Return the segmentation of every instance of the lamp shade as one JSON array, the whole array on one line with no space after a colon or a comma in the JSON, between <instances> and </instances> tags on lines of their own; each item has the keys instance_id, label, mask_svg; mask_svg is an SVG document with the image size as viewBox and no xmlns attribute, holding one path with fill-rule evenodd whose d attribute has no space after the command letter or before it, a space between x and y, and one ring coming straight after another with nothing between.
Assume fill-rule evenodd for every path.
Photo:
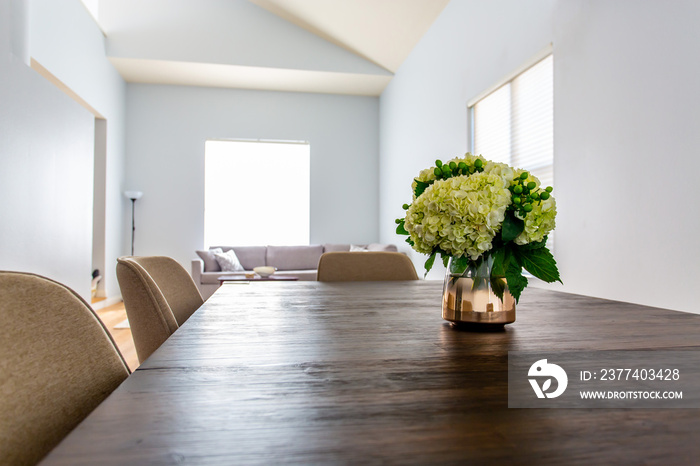
<instances>
[{"instance_id":1,"label":"lamp shade","mask_svg":"<svg viewBox=\"0 0 700 466\"><path fill-rule=\"evenodd\" d=\"M141 198L143 194L142 192L138 191L124 191L124 195L128 198L133 200L137 200Z\"/></svg>"}]
</instances>

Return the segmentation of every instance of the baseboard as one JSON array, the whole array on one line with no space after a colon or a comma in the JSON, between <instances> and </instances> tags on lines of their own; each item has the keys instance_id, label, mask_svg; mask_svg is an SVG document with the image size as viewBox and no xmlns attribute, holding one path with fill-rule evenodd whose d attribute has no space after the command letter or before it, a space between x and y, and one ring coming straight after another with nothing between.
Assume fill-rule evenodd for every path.
<instances>
[{"instance_id":1,"label":"baseboard","mask_svg":"<svg viewBox=\"0 0 700 466\"><path fill-rule=\"evenodd\" d=\"M98 302L91 305L94 310L98 310L118 303L122 301L122 297L120 296L115 296L113 297L109 297L103 300Z\"/></svg>"}]
</instances>

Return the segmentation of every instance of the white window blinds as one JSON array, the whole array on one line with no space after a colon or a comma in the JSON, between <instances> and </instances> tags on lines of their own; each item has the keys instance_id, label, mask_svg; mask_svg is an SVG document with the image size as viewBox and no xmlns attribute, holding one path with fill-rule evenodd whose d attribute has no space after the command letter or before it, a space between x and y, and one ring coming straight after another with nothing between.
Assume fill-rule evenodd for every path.
<instances>
[{"instance_id":1,"label":"white window blinds","mask_svg":"<svg viewBox=\"0 0 700 466\"><path fill-rule=\"evenodd\" d=\"M553 186L553 57L550 55L545 58L496 89L471 107L473 120L472 145L475 154L480 154L491 160L508 163L514 167L526 169L539 178L543 186Z\"/></svg>"}]
</instances>

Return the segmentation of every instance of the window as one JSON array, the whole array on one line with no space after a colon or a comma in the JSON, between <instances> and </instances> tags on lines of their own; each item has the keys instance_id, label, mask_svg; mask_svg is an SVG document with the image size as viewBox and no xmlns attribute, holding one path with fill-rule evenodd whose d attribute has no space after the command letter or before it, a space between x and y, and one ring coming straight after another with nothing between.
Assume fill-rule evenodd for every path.
<instances>
[{"instance_id":1,"label":"window","mask_svg":"<svg viewBox=\"0 0 700 466\"><path fill-rule=\"evenodd\" d=\"M507 163L514 167L526 169L539 178L543 186L553 186L553 58L550 51L547 56L525 70L506 80L469 104L472 128L470 145L473 153L482 155L488 159Z\"/></svg>"},{"instance_id":2,"label":"window","mask_svg":"<svg viewBox=\"0 0 700 466\"><path fill-rule=\"evenodd\" d=\"M308 245L310 238L310 144L300 142L269 142L210 140L205 142L205 198L204 233L205 247L220 245Z\"/></svg>"}]
</instances>

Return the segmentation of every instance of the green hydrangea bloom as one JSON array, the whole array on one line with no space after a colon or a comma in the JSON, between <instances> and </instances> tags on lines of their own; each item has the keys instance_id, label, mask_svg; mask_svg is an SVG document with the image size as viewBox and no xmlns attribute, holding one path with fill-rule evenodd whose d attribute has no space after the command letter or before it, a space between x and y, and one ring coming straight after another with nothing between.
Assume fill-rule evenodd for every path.
<instances>
[{"instance_id":1,"label":"green hydrangea bloom","mask_svg":"<svg viewBox=\"0 0 700 466\"><path fill-rule=\"evenodd\" d=\"M556 204L554 197L550 197L549 199L539 202L533 204L533 210L523 217L516 213L516 216L524 220L524 231L513 240L516 244L521 245L541 241L555 228Z\"/></svg>"},{"instance_id":2,"label":"green hydrangea bloom","mask_svg":"<svg viewBox=\"0 0 700 466\"><path fill-rule=\"evenodd\" d=\"M452 256L468 256L474 260L492 248L492 239L500 231L511 196L508 187L513 174L494 163L492 169L487 172L485 167L484 172L450 178L446 180L437 180L418 197L406 212L405 227L415 244L414 248L419 252L430 254L436 246ZM453 159L457 163L465 159Z\"/></svg>"}]
</instances>

